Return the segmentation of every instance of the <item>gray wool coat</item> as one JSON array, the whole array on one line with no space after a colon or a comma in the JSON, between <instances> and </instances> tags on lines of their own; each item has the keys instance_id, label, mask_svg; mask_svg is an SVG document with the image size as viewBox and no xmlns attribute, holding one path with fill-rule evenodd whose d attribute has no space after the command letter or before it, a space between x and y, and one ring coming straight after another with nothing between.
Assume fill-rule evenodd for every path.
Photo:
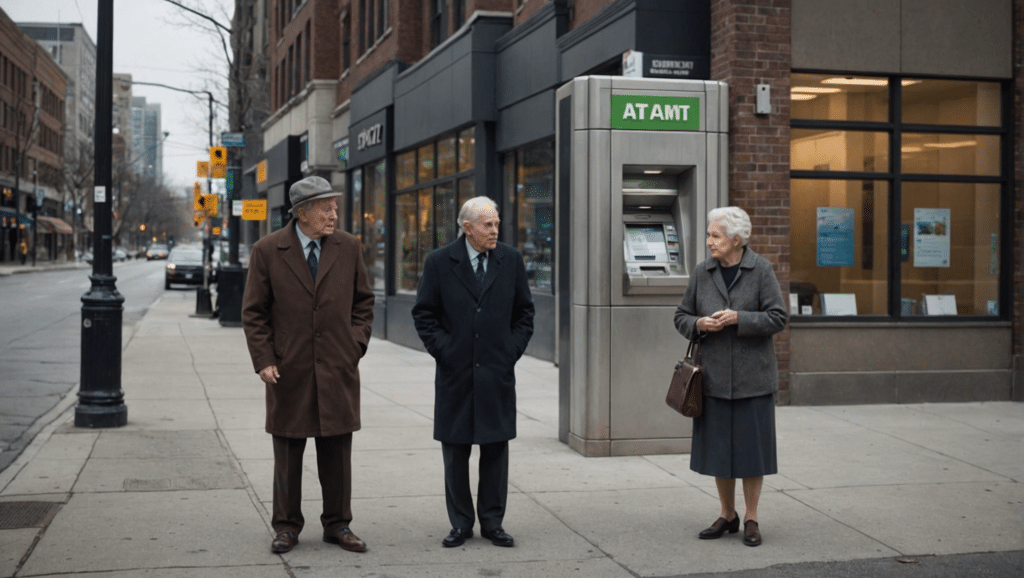
<instances>
[{"instance_id":1,"label":"gray wool coat","mask_svg":"<svg viewBox=\"0 0 1024 578\"><path fill-rule=\"evenodd\" d=\"M727 289L716 259L710 258L696 266L674 318L675 328L689 340L700 333L702 367L704 372L704 392L707 396L726 399L738 399L776 393L778 389L778 366L772 336L785 328L788 315L771 262L747 248L744 253L737 276L731 288ZM701 333L696 328L697 319L724 309L732 309L738 312L738 323L717 332Z\"/></svg>"}]
</instances>

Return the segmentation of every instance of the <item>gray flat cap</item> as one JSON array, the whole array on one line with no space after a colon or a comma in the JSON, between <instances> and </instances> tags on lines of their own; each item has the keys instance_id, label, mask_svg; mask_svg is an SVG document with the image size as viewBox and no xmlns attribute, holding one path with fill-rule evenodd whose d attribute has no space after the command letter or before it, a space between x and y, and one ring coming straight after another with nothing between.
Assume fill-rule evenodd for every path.
<instances>
[{"instance_id":1,"label":"gray flat cap","mask_svg":"<svg viewBox=\"0 0 1024 578\"><path fill-rule=\"evenodd\" d=\"M292 207L290 212L295 215L295 209L302 203L309 201L333 197L342 195L343 193L334 191L328 181L322 177L312 176L303 179L296 182L290 187L289 194Z\"/></svg>"}]
</instances>

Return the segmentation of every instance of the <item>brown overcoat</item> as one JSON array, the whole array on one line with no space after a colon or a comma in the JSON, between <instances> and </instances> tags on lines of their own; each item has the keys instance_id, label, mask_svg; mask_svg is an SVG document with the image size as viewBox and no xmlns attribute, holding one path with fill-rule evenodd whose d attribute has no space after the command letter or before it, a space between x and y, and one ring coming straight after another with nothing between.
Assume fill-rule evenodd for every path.
<instances>
[{"instance_id":1,"label":"brown overcoat","mask_svg":"<svg viewBox=\"0 0 1024 578\"><path fill-rule=\"evenodd\" d=\"M317 278L314 286L292 219L288 225L258 241L252 248L243 300L242 322L255 372L275 364L280 374L277 384L266 384L266 432L277 436L296 438L340 435L360 429L360 384L358 364L370 340L374 300L358 239L340 230L322 239Z\"/></svg>"}]
</instances>

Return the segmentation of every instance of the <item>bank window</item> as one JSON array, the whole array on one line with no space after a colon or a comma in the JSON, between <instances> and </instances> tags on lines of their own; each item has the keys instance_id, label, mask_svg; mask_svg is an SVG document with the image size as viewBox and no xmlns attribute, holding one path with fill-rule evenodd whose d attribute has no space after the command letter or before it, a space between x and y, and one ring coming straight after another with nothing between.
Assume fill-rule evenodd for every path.
<instances>
[{"instance_id":1,"label":"bank window","mask_svg":"<svg viewBox=\"0 0 1024 578\"><path fill-rule=\"evenodd\" d=\"M503 237L523 254L529 283L532 288L553 291L554 237L554 143L550 140L526 146L503 156L503 193L505 197L505 209L502 217Z\"/></svg>"},{"instance_id":2,"label":"bank window","mask_svg":"<svg viewBox=\"0 0 1024 578\"><path fill-rule=\"evenodd\" d=\"M415 148L396 154L396 183L395 208L396 212L395 275L395 290L400 293L415 293L422 271L422 264L427 255L436 248L452 243L458 236L457 214L462 204L473 196L472 155L464 156L464 143L468 142L468 150L472 150L473 130L469 129L458 133L452 133Z\"/></svg>"},{"instance_id":3,"label":"bank window","mask_svg":"<svg viewBox=\"0 0 1024 578\"><path fill-rule=\"evenodd\" d=\"M878 318L907 320L946 319L955 316L985 319L1007 318L1008 312L1000 304L1010 298L1003 238L1008 234L1002 213L1009 194L1007 151L1008 127L1002 124L1003 84L992 82L793 73L792 80L790 239L791 258L790 301L793 320Z\"/></svg>"},{"instance_id":4,"label":"bank window","mask_svg":"<svg viewBox=\"0 0 1024 578\"><path fill-rule=\"evenodd\" d=\"M461 171L471 170L474 165L475 133L475 129L471 127L459 133L458 138L458 170Z\"/></svg>"}]
</instances>

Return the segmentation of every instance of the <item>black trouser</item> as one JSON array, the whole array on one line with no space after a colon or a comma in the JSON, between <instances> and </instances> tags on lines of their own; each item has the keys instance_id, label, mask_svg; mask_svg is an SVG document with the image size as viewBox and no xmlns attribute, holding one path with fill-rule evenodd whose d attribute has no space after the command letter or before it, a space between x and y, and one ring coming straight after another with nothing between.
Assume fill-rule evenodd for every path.
<instances>
[{"instance_id":1,"label":"black trouser","mask_svg":"<svg viewBox=\"0 0 1024 578\"><path fill-rule=\"evenodd\" d=\"M348 526L352 519L351 506L351 446L353 437L350 433L336 436L315 438L318 471L323 503L322 525L326 531ZM291 530L298 534L304 526L304 519L301 510L302 464L307 438L288 438L273 436L274 453L275 457L274 472L272 526L276 532Z\"/></svg>"},{"instance_id":2,"label":"black trouser","mask_svg":"<svg viewBox=\"0 0 1024 578\"><path fill-rule=\"evenodd\" d=\"M476 515L475 517L470 485L469 461L472 445L442 443L442 452L444 461L447 511L453 528L471 530L478 515L482 530L492 530L502 525L507 499L509 453L507 440L488 444L480 444L479 475Z\"/></svg>"}]
</instances>

